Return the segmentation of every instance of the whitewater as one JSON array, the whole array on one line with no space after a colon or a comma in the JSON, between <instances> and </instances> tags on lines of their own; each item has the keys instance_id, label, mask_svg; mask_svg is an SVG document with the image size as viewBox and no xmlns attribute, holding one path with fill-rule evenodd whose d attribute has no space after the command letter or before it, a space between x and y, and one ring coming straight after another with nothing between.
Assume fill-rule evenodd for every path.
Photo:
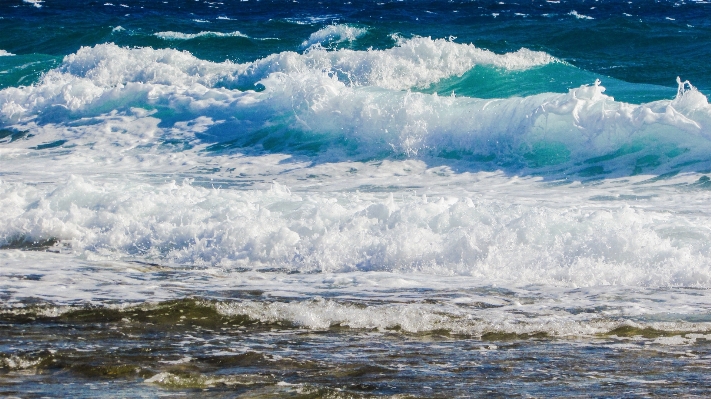
<instances>
[{"instance_id":1,"label":"whitewater","mask_svg":"<svg viewBox=\"0 0 711 399\"><path fill-rule=\"evenodd\" d=\"M234 5L199 3L154 24L119 20L151 2L100 5L110 17L103 40L79 41L60 55L33 53L0 39L0 101L0 319L5 330L0 347L1 391L9 395L88 395L87 387L59 388L69 383L112 384L97 391L102 395L196 394L205 389L213 395L340 397L502 395L574 396L592 390L602 395L703 394L711 327L711 112L708 82L664 71L665 86L650 78L610 74L550 46L485 46L447 33L380 25L341 4L341 14L314 11L305 16L253 6L270 17L252 26ZM480 18L551 18L552 9L561 24L599 24L609 11L545 2L528 6L487 4ZM49 1L17 2L25 13L74 12L72 5ZM557 369L529 378L526 373L542 356L551 358ZM238 58L221 59L204 48L222 50L230 45ZM416 14L424 20L452 6L425 3L434 13ZM669 368L669 361L691 370L683 376ZM662 25L676 20L650 19L655 10L639 17ZM634 362L648 365L649 375L637 373ZM521 379L520 388L506 387L510 378ZM691 18L690 4L675 18ZM564 388L553 383L557 378L570 381ZM570 367L590 361L585 371ZM155 343L154 352L135 355Z\"/></svg>"}]
</instances>

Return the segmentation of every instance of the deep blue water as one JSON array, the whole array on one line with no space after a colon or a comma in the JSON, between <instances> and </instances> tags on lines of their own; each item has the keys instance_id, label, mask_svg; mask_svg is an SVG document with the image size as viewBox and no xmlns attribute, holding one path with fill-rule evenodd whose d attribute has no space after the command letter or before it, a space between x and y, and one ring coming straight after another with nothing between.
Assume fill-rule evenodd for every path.
<instances>
[{"instance_id":1,"label":"deep blue water","mask_svg":"<svg viewBox=\"0 0 711 399\"><path fill-rule=\"evenodd\" d=\"M22 60L2 60L13 66L33 60L40 62L27 70L45 71L52 66L47 56L60 58L85 46L111 42L124 46L170 47L189 51L199 58L216 61L248 62L277 52L297 49L300 43L314 31L333 23L361 25L369 28L368 34L357 41L343 45L354 49L389 48L394 44L389 34L430 36L434 38L457 37L456 42L469 43L497 52L513 51L522 47L546 52L579 68L601 77L610 77L627 82L676 88L674 78L680 76L703 90L711 87L711 68L707 61L710 55L711 23L708 18L708 3L692 1L521 1L360 1L356 2L228 1L221 2L185 1L125 1L112 3L105 1L55 1L41 2L41 9L20 1L5 1L0 6L2 34L0 48L28 58ZM252 37L274 37L280 40L259 41L242 38L201 39L168 43L153 36L157 31L199 32L204 30L225 32L240 31ZM19 76L3 76L0 88L18 84ZM557 86L546 86L546 79L541 79L539 91L564 86L571 82L562 82ZM121 35L111 31L116 25L127 29ZM569 78L576 86L581 78L573 76ZM581 18L571 15L573 11L592 19ZM662 97L671 98L675 91L667 91ZM221 16L231 20L216 20Z\"/></svg>"}]
</instances>

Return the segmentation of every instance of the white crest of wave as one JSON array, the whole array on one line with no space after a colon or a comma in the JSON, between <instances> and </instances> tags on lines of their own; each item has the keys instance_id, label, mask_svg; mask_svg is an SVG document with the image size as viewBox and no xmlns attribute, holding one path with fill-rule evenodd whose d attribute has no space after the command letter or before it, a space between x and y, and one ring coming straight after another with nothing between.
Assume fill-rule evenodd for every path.
<instances>
[{"instance_id":1,"label":"white crest of wave","mask_svg":"<svg viewBox=\"0 0 711 399\"><path fill-rule=\"evenodd\" d=\"M63 63L59 68L49 71L38 84L32 86L8 88L0 91L0 113L3 119L9 121L17 121L26 115L32 118L32 113L47 110L59 110L78 111L104 107L107 102L121 103L130 98L138 99L144 104L192 87L204 91L215 84L220 76L227 76L238 67L228 62L220 64L199 60L188 53L172 50L154 50L149 48L129 49L110 44L81 49L76 53L65 57Z\"/></svg>"},{"instance_id":2,"label":"white crest of wave","mask_svg":"<svg viewBox=\"0 0 711 399\"><path fill-rule=\"evenodd\" d=\"M23 2L31 4L35 7L38 8L42 8L42 3L45 1L41 0L23 0Z\"/></svg>"},{"instance_id":3,"label":"white crest of wave","mask_svg":"<svg viewBox=\"0 0 711 399\"><path fill-rule=\"evenodd\" d=\"M568 153L565 159L582 161L592 156L614 151L632 139L652 137L656 141L695 149L708 148L711 137L711 110L705 96L692 87L677 96L676 100L637 105L618 102L604 94L604 88L599 83L574 89L564 94L544 94L521 98L483 100L479 99L447 97L409 92L395 92L348 86L333 76L308 74L274 74L262 81L270 96L271 105L283 109L278 114L297 113L293 127L327 138L335 132L348 141L357 143L362 154L374 155L387 150L411 156L429 152L462 151L484 155L494 154L504 159L534 150L536 145L561 145Z\"/></svg>"},{"instance_id":4,"label":"white crest of wave","mask_svg":"<svg viewBox=\"0 0 711 399\"><path fill-rule=\"evenodd\" d=\"M76 176L48 191L29 184L3 182L0 187L0 246L23 240L30 242L56 238L69 245L74 253L92 259L114 259L137 258L175 264L249 268L272 267L308 272L389 271L399 273L421 272L438 275L455 275L520 284L543 284L576 287L606 285L711 287L709 219L698 215L686 217L622 206L600 209L573 206L562 210L554 205L518 205L505 201L451 197L427 200L416 196L398 199L353 193L320 193L296 194L277 184L267 191L210 190L185 184L137 185L128 182L99 184Z\"/></svg>"},{"instance_id":5,"label":"white crest of wave","mask_svg":"<svg viewBox=\"0 0 711 399\"><path fill-rule=\"evenodd\" d=\"M578 19L592 20L595 18L585 15L581 14L574 10L567 14L573 16Z\"/></svg>"},{"instance_id":6,"label":"white crest of wave","mask_svg":"<svg viewBox=\"0 0 711 399\"><path fill-rule=\"evenodd\" d=\"M529 309L521 311L521 306L505 306L493 309L464 309L440 304L408 303L398 303L364 306L357 304L340 303L332 300L317 298L312 300L283 302L263 302L249 301L216 303L214 306L219 313L229 316L246 316L264 323L284 322L305 328L317 330L323 330L336 326L360 329L398 330L410 333L420 333L444 330L456 334L481 336L487 333L528 334L545 333L552 336L586 336L605 333L622 326L632 326L638 328L649 327L664 331L707 331L710 323L670 322L636 323L630 320L616 321L602 317L598 314L591 314L587 317L563 317L561 312L545 311ZM692 338L683 341L683 343L694 342ZM539 313L533 318L528 312Z\"/></svg>"},{"instance_id":7,"label":"white crest of wave","mask_svg":"<svg viewBox=\"0 0 711 399\"><path fill-rule=\"evenodd\" d=\"M334 24L325 27L311 34L309 38L302 43L301 47L306 48L317 44L322 45L340 43L347 41L354 41L360 37L367 33L367 29L343 24Z\"/></svg>"},{"instance_id":8,"label":"white crest of wave","mask_svg":"<svg viewBox=\"0 0 711 399\"><path fill-rule=\"evenodd\" d=\"M236 64L230 62L216 63L200 60L185 52L167 49L156 50L149 48L129 49L110 44L82 48L77 53L67 56L59 68L49 71L38 84L29 87L9 88L0 91L0 117L6 122L16 122L48 107L59 107L72 111L90 108L103 108L97 101L101 102L144 97L144 102L159 101L190 88L194 94L242 85L252 85L276 73L304 75L316 77L328 72L350 86L374 86L397 90L427 86L441 79L462 74L478 63L513 69L522 69L554 61L548 54L523 49L516 52L500 55L468 45L457 44L445 40L425 38L414 38L403 42L400 46L386 50L360 51L345 50L331 51L316 48L303 54L291 52L278 53L252 63ZM223 93L232 98L240 93Z\"/></svg>"},{"instance_id":9,"label":"white crest of wave","mask_svg":"<svg viewBox=\"0 0 711 399\"><path fill-rule=\"evenodd\" d=\"M320 298L308 301L280 302L263 302L245 301L238 303L217 303L215 306L218 312L228 316L244 315L264 323L285 322L310 329L323 330L336 326L360 329L375 329L379 330L396 329L410 333L418 333L442 330L458 334L480 336L488 332L503 333L528 334L543 332L553 335L563 336L572 335L589 335L606 332L618 324L610 321L580 321L572 319L563 320L556 317L539 316L534 320L526 320L520 317L508 316L504 311L498 310L492 311L478 310L475 318L469 310L462 311L452 307L444 307L440 305L412 304L391 304L375 306L363 306L352 304L345 304Z\"/></svg>"},{"instance_id":10,"label":"white crest of wave","mask_svg":"<svg viewBox=\"0 0 711 399\"><path fill-rule=\"evenodd\" d=\"M172 31L166 31L162 32L158 32L154 34L158 38L166 40L189 40L197 38L206 37L239 37L248 38L248 36L238 31L223 33L224 32L202 31L195 34L191 34Z\"/></svg>"},{"instance_id":11,"label":"white crest of wave","mask_svg":"<svg viewBox=\"0 0 711 399\"><path fill-rule=\"evenodd\" d=\"M10 53L5 50L1 50L0 48L0 57L5 56L14 56L15 54Z\"/></svg>"},{"instance_id":12,"label":"white crest of wave","mask_svg":"<svg viewBox=\"0 0 711 399\"><path fill-rule=\"evenodd\" d=\"M327 71L337 74L342 81L353 86L374 86L395 90L404 90L415 87L424 88L443 79L454 76L460 76L477 65L485 65L514 70L522 70L554 62L554 58L545 53L522 49L512 53L498 54L467 44L459 44L443 39L433 39L426 37L417 37L399 41L397 46L384 50L355 51L346 49L331 51L318 47L312 47L304 54L288 52L273 55L252 64L246 73L263 78L274 72L293 73L307 70L316 71Z\"/></svg>"},{"instance_id":13,"label":"white crest of wave","mask_svg":"<svg viewBox=\"0 0 711 399\"><path fill-rule=\"evenodd\" d=\"M25 122L40 117L42 122L62 122L67 115L92 116L134 108L169 108L184 121L205 117L218 121L232 120L232 128L222 131L245 134L278 121L287 129L304 131L319 140L332 140L335 134L356 146L361 157L392 151L412 156L424 151L464 151L484 155L519 156L539 143L563 146L572 160L616 150L633 137L653 136L659 140L681 143L687 148L706 148L711 137L711 109L705 96L687 82L674 100L637 105L618 102L606 95L600 83L580 87L563 94L542 94L529 97L487 100L415 93L398 89L427 85L443 78L463 73L477 63L512 68L524 68L552 61L547 54L524 50L500 55L468 45L426 38L413 38L389 50L365 51L312 49L303 54L284 52L247 64L209 62L176 50L143 48L129 49L107 44L83 49L66 57L59 68L49 71L38 84L26 87L12 87L0 91L0 118L6 124ZM261 92L235 89L259 81L266 89Z\"/></svg>"}]
</instances>

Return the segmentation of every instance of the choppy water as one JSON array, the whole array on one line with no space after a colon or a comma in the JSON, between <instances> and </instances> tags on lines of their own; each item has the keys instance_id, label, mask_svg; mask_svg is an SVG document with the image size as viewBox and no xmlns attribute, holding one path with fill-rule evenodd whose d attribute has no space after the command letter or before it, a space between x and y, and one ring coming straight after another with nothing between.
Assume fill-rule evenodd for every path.
<instances>
[{"instance_id":1,"label":"choppy water","mask_svg":"<svg viewBox=\"0 0 711 399\"><path fill-rule=\"evenodd\" d=\"M711 111L706 94L711 91L711 28L706 1L630 1L434 2L130 1L8 1L0 3L0 392L5 396L143 397L193 395L263 397L672 396L707 397L711 356Z\"/></svg>"}]
</instances>

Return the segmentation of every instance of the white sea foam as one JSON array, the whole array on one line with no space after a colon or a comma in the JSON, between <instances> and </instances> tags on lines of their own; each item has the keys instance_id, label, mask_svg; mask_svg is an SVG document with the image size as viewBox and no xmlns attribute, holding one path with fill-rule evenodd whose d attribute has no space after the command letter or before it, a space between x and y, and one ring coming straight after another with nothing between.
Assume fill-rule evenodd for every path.
<instances>
[{"instance_id":1,"label":"white sea foam","mask_svg":"<svg viewBox=\"0 0 711 399\"><path fill-rule=\"evenodd\" d=\"M561 312L531 312L537 317L525 317L510 311L524 312L534 310L520 304L487 310L445 306L438 304L427 305L422 303L410 304L397 303L364 307L357 303L344 303L318 298L310 301L270 302L245 301L233 303L219 303L215 306L219 312L229 316L244 315L264 323L286 322L310 329L321 330L336 326L364 329L390 330L395 329L410 333L419 333L445 330L455 334L481 336L487 333L529 334L544 333L553 336L587 336L606 333L622 326L633 326L637 328L651 327L663 331L709 331L711 323L667 322L637 323L629 321L617 321L589 315L577 317ZM659 340L654 343L665 345L687 345L696 341L695 337Z\"/></svg>"},{"instance_id":2,"label":"white sea foam","mask_svg":"<svg viewBox=\"0 0 711 399\"><path fill-rule=\"evenodd\" d=\"M354 41L366 33L367 33L367 29L343 24L334 24L321 29L311 35L307 40L302 43L302 48L306 48L317 44L322 45L335 44L347 41Z\"/></svg>"},{"instance_id":3,"label":"white sea foam","mask_svg":"<svg viewBox=\"0 0 711 399\"><path fill-rule=\"evenodd\" d=\"M275 73L297 74L297 78L302 79L306 76L319 77L324 69L345 74L346 84L373 85L387 88L404 89L414 86L426 86L443 78L463 73L476 64L485 64L514 69L526 68L551 62L552 58L546 54L523 50L513 53L498 55L472 46L425 38L404 41L400 46L389 50L357 52L346 50L336 51L314 50L302 55L289 52L277 54L249 64L213 63L197 59L188 54L172 50L126 49L111 45L100 45L93 48L83 48L77 53L66 57L61 67L48 73L41 84L25 89L12 89L2 92L2 105L6 108L5 115L14 114L18 106L26 109L28 99L32 108L42 104L61 105L70 109L78 109L90 103L108 89L116 90L118 84L127 85L136 82L165 85L168 90L198 83L208 88L218 85L255 83ZM61 95L62 101L56 95L70 85L72 90ZM11 98L24 95L27 100ZM310 71L305 75L297 71Z\"/></svg>"},{"instance_id":4,"label":"white sea foam","mask_svg":"<svg viewBox=\"0 0 711 399\"><path fill-rule=\"evenodd\" d=\"M304 123L318 123L318 119L325 118L326 123L313 132L320 134L333 126L333 122L348 122L346 136L361 136L365 143L376 141L376 146L364 146L360 151L365 157L369 153L395 150L411 153L419 143L410 136L419 135L424 125L417 107L408 112L406 103L416 104L432 99L437 107L448 106L450 100L429 96L394 93L394 97L354 87L368 84L399 88L428 84L441 78L465 72L477 57L483 62L520 67L550 60L547 55L522 50L516 53L498 55L469 46L417 37L391 50L362 52L313 50L305 54L283 53L250 64L214 63L200 60L187 53L173 50L127 49L112 45L100 45L93 48L84 48L75 54L67 56L60 67L47 73L38 85L0 90L0 117L6 124L32 120L40 113L45 124L55 118L58 122L70 114L88 116L109 111L106 107L119 111L134 107L170 107L176 110L182 119L209 115L215 121L228 119L240 124L240 120L255 127L259 124L281 119L297 128ZM269 89L262 93L236 91L230 87L249 86L260 80ZM361 120L364 113L373 114L374 118L353 124L353 118ZM348 76L329 74L324 68L346 72ZM374 130L372 123L383 122L383 118L395 123L386 123ZM333 119L332 111L343 114L339 119ZM468 52L469 60L457 57ZM234 115L249 113L234 121Z\"/></svg>"},{"instance_id":5,"label":"white sea foam","mask_svg":"<svg viewBox=\"0 0 711 399\"><path fill-rule=\"evenodd\" d=\"M320 16L311 16L299 18L285 18L284 21L296 24L303 25L308 25L326 23L332 21L336 21L341 18L337 15L322 15Z\"/></svg>"},{"instance_id":6,"label":"white sea foam","mask_svg":"<svg viewBox=\"0 0 711 399\"><path fill-rule=\"evenodd\" d=\"M514 70L521 70L554 62L554 58L547 54L523 49L512 53L498 54L469 45L459 44L445 40L417 37L410 39L402 39L395 48L384 50L355 51L347 50L330 51L317 47L303 54L288 52L273 55L248 65L240 80L255 80L263 79L276 72L291 74L308 71L319 73L323 71L337 75L343 83L353 86L375 86L389 89L404 90L414 87L424 88L444 78L461 75L476 65L487 65Z\"/></svg>"},{"instance_id":7,"label":"white sea foam","mask_svg":"<svg viewBox=\"0 0 711 399\"><path fill-rule=\"evenodd\" d=\"M573 16L578 19L592 20L595 18L585 15L581 14L574 10L567 14Z\"/></svg>"},{"instance_id":8,"label":"white sea foam","mask_svg":"<svg viewBox=\"0 0 711 399\"><path fill-rule=\"evenodd\" d=\"M178 32L170 31L163 32L158 32L154 34L157 37L166 40L189 40L197 38L206 37L241 37L248 38L248 36L238 31L230 32L226 33L220 32L204 31L194 34L190 34Z\"/></svg>"},{"instance_id":9,"label":"white sea foam","mask_svg":"<svg viewBox=\"0 0 711 399\"><path fill-rule=\"evenodd\" d=\"M0 358L0 363L5 369L12 370L22 370L30 368L35 366L40 363L42 359L31 360L25 359L21 357L16 355L11 355L13 356Z\"/></svg>"},{"instance_id":10,"label":"white sea foam","mask_svg":"<svg viewBox=\"0 0 711 399\"><path fill-rule=\"evenodd\" d=\"M219 86L249 85L269 77L273 83L281 79L306 81L315 79L325 82L321 76L328 73L339 74L343 82L334 81L334 89L341 85L367 85L393 89L406 89L412 87L424 87L443 78L462 74L475 65L481 64L513 69L524 69L554 61L548 54L526 50L500 55L468 45L426 38L414 38L403 42L395 48L379 51L330 51L315 49L304 54L285 52L249 64L215 63L199 60L186 53L173 50L127 49L110 44L81 49L75 54L66 57L61 67L49 72L39 84L28 88L10 88L0 92L0 106L5 120L18 121L26 112L32 113L42 108L59 106L73 111L85 108L106 94L118 99L135 90L150 92L160 84L160 92L168 93L182 90L194 84L202 85L204 90L218 90ZM231 97L242 95L238 93L224 93Z\"/></svg>"},{"instance_id":11,"label":"white sea foam","mask_svg":"<svg viewBox=\"0 0 711 399\"><path fill-rule=\"evenodd\" d=\"M23 2L31 4L35 7L37 8L41 8L44 1L42 0L23 0Z\"/></svg>"},{"instance_id":12,"label":"white sea foam","mask_svg":"<svg viewBox=\"0 0 711 399\"><path fill-rule=\"evenodd\" d=\"M108 259L134 257L184 265L259 268L263 267L282 268L304 272L393 271L405 274L417 271L443 275L461 275L507 282L572 286L617 285L711 287L708 216L682 217L622 205L599 209L587 205L561 211L556 204L516 205L504 201L449 197L431 201L415 196L398 200L363 194L294 194L277 184L267 191L214 190L183 184L148 185L95 183L76 176L48 191L20 183L0 184L0 236L5 244L56 239L70 246L73 253ZM668 227L673 220L674 231Z\"/></svg>"},{"instance_id":13,"label":"white sea foam","mask_svg":"<svg viewBox=\"0 0 711 399\"><path fill-rule=\"evenodd\" d=\"M0 57L5 56L14 56L15 54L10 53L5 50L1 50L0 48Z\"/></svg>"}]
</instances>

